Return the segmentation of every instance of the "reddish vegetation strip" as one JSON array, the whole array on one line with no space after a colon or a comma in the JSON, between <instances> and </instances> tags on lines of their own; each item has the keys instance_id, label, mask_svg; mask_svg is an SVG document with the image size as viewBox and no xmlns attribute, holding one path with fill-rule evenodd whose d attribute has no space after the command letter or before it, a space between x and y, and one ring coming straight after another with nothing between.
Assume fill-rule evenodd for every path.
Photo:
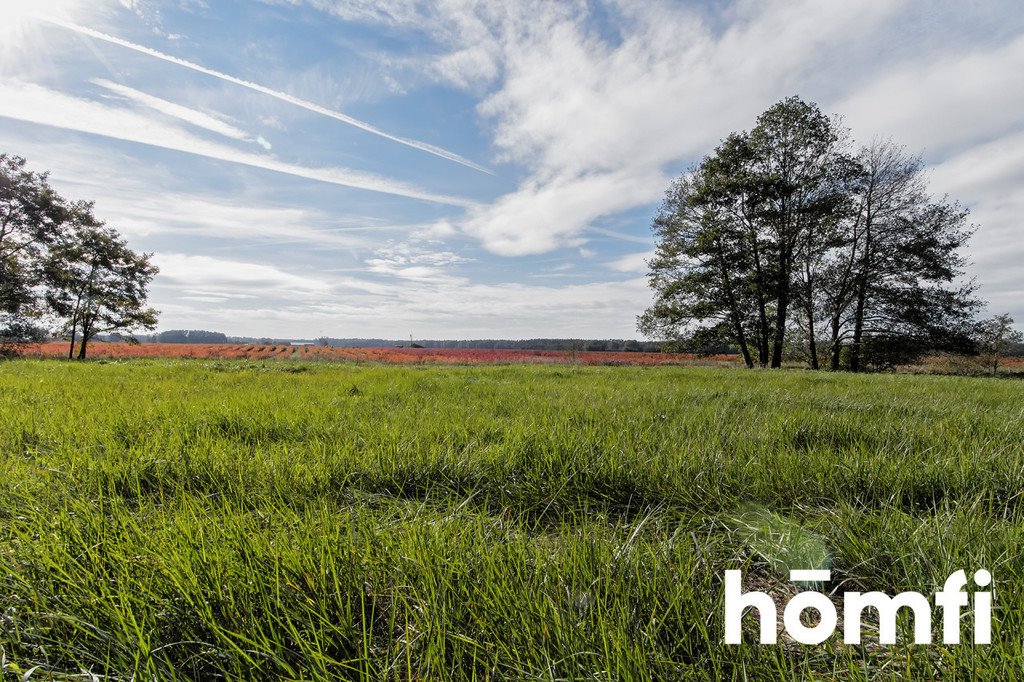
<instances>
[{"instance_id":1,"label":"reddish vegetation strip","mask_svg":"<svg viewBox=\"0 0 1024 682\"><path fill-rule=\"evenodd\" d=\"M607 364L640 365L727 363L732 364L738 362L737 356L729 355L698 356L690 354L646 353L632 352L595 352L463 349L397 348L330 348L311 346L216 344L152 344L94 343L89 346L89 356L96 358L190 358L213 359L257 359L284 358L350 361L364 361L406 364L425 363L472 364L501 363L526 363L603 365ZM22 355L29 357L67 357L67 342L51 342L22 348Z\"/></svg>"},{"instance_id":2,"label":"reddish vegetation strip","mask_svg":"<svg viewBox=\"0 0 1024 682\"><path fill-rule=\"evenodd\" d=\"M927 368L938 370L950 369L952 364L959 363L970 363L975 365L979 364L986 365L984 357L974 356L935 356L922 359L919 364ZM1024 369L1024 357L1000 357L998 360L998 367L1003 368Z\"/></svg>"}]
</instances>

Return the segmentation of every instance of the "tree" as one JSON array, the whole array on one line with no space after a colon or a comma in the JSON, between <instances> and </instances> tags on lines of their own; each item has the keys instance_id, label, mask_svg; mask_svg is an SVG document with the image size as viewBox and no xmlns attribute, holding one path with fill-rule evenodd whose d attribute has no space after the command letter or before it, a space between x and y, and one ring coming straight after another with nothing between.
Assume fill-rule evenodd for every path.
<instances>
[{"instance_id":1,"label":"tree","mask_svg":"<svg viewBox=\"0 0 1024 682\"><path fill-rule=\"evenodd\" d=\"M963 344L977 302L973 298L973 285L950 290L949 285L962 274L966 261L960 253L973 231L967 224L967 212L953 202L932 200L927 192L923 163L890 141L875 141L858 154L863 171L855 193L857 211L848 228L847 248L841 259L849 265L838 280L833 313L850 340L850 370L860 371L865 337L886 335L909 350L917 346L948 350Z\"/></svg>"},{"instance_id":2,"label":"tree","mask_svg":"<svg viewBox=\"0 0 1024 682\"><path fill-rule=\"evenodd\" d=\"M1002 314L979 322L977 329L977 341L980 358L985 367L990 367L993 375L997 374L999 363L1002 358L1012 353L1020 344L1024 343L1024 333L1013 327L1014 321L1008 314Z\"/></svg>"},{"instance_id":3,"label":"tree","mask_svg":"<svg viewBox=\"0 0 1024 682\"><path fill-rule=\"evenodd\" d=\"M672 184L652 226L659 243L650 267L650 283L655 292L655 303L638 319L641 332L661 338L688 337L693 345L717 339L738 346L746 364L773 367L781 366L785 348L796 349L814 370L826 364L840 370L845 348L849 370L860 371L869 340L873 367L895 364L931 350L969 349L971 321L978 305L972 284L956 286L966 262L959 251L972 233L965 209L944 199L935 202L927 193L921 162L890 142L877 142L853 154L846 133L815 106L792 96L768 109L749 133L732 133L710 155Z\"/></svg>"},{"instance_id":4,"label":"tree","mask_svg":"<svg viewBox=\"0 0 1024 682\"><path fill-rule=\"evenodd\" d=\"M67 214L65 202L48 184L47 174L26 170L26 160L20 157L0 153L0 340L11 342L37 340L44 333L39 322L45 312L40 308L36 283L39 278L39 265L49 246L62 237L66 226Z\"/></svg>"},{"instance_id":5,"label":"tree","mask_svg":"<svg viewBox=\"0 0 1024 682\"><path fill-rule=\"evenodd\" d=\"M157 271L150 261L150 254L134 254L116 231L94 217L92 203L64 199L49 186L47 174L27 170L25 158L0 153L0 342L38 340L45 334L44 325L56 318L62 319L71 339L69 356L73 356L77 337L81 335L80 358L85 358L89 340L102 333L154 328L157 312L145 306L148 285Z\"/></svg>"},{"instance_id":6,"label":"tree","mask_svg":"<svg viewBox=\"0 0 1024 682\"><path fill-rule=\"evenodd\" d=\"M763 293L751 271L750 252L757 258L756 245L747 250L740 245L747 236L743 225L734 220L728 207L730 191L721 184L730 177L720 169L722 160L710 157L672 184L654 221L654 230L659 239L655 256L650 263L650 282L656 293L655 304L640 317L639 328L646 335L664 338L678 335L680 331L696 324L694 343L701 345L715 339L726 338L735 340L748 367L753 366L748 330L752 308L760 311L753 340L759 351L758 362L763 365L767 360L767 319L763 296L752 301L749 292Z\"/></svg>"},{"instance_id":7,"label":"tree","mask_svg":"<svg viewBox=\"0 0 1024 682\"><path fill-rule=\"evenodd\" d=\"M75 356L76 339L81 335L77 358L85 359L89 341L99 334L114 332L130 334L137 330L150 330L156 327L158 311L145 307L149 284L159 269L151 263L151 254L137 254L130 249L117 231L104 225L93 216L91 203L79 203L74 206L72 237L52 247L45 269L47 288L46 300L51 309L66 319L65 328L70 338L69 359Z\"/></svg>"},{"instance_id":8,"label":"tree","mask_svg":"<svg viewBox=\"0 0 1024 682\"><path fill-rule=\"evenodd\" d=\"M834 224L838 221L844 202L841 179L842 171L846 166L839 147L840 136L832 122L815 105L804 102L797 97L791 97L770 108L758 118L757 124L749 135L753 173L748 175L758 200L754 215L773 243L774 263L774 319L771 367L778 368L781 364L790 307L799 296L805 300L805 308L814 303L816 263L827 247ZM818 368L813 312L806 317L812 368Z\"/></svg>"},{"instance_id":9,"label":"tree","mask_svg":"<svg viewBox=\"0 0 1024 682\"><path fill-rule=\"evenodd\" d=\"M811 339L815 338L814 302L823 244L830 244L846 203L844 179L852 164L842 156L841 135L816 106L792 97L777 104L761 115L751 133L730 134L717 149L671 187L653 225L660 242L651 267L651 285L657 292L655 305L639 319L642 332L671 335L686 330L707 342L717 335L738 345L748 367L754 364L751 347L755 348L759 366L780 367L794 301L809 313L804 320ZM810 348L812 366L818 367L817 345L812 341Z\"/></svg>"}]
</instances>

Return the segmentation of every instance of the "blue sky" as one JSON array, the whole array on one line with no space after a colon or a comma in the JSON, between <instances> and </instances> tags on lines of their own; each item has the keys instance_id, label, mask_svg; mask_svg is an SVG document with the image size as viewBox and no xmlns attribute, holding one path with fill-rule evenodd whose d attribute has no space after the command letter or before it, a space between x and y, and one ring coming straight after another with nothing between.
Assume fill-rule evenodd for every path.
<instances>
[{"instance_id":1,"label":"blue sky","mask_svg":"<svg viewBox=\"0 0 1024 682\"><path fill-rule=\"evenodd\" d=\"M153 252L161 270L150 295L165 328L202 328L244 335L426 338L635 337L635 318L649 303L644 260L654 248L648 224L670 180L732 131L748 128L759 113L782 97L796 93L843 117L857 141L889 135L926 159L933 190L966 203L979 227L971 246L972 269L993 312L1008 312L1024 322L1024 185L1024 16L1014 2L759 0L733 2L310 0L0 0L0 150L24 156L66 196L96 200L96 213L127 236L134 248Z\"/></svg>"}]
</instances>

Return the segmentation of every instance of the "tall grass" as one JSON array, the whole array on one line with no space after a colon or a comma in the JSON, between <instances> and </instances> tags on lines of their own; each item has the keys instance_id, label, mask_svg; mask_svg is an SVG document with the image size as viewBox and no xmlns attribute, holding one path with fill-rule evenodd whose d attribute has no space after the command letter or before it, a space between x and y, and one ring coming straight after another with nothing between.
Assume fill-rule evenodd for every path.
<instances>
[{"instance_id":1,"label":"tall grass","mask_svg":"<svg viewBox=\"0 0 1024 682\"><path fill-rule=\"evenodd\" d=\"M96 674L114 679L614 680L734 679L1024 679L1024 389L1015 381L921 376L863 376L693 368L376 366L293 362L133 361L113 364L19 361L0 364L0 644L7 676ZM783 639L778 646L723 646L722 580L725 569L742 568L752 586L786 596L786 570L800 562L829 564L833 589L934 592L955 569L992 571L997 595L992 645L980 646L843 645L840 637L814 648Z\"/></svg>"}]
</instances>

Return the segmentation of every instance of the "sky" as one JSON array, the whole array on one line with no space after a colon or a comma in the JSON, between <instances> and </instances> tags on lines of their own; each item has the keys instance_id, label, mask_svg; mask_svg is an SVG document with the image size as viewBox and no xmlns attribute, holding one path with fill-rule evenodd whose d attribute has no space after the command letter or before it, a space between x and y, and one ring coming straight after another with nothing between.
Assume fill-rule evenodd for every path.
<instances>
[{"instance_id":1,"label":"sky","mask_svg":"<svg viewBox=\"0 0 1024 682\"><path fill-rule=\"evenodd\" d=\"M22 156L67 198L95 200L95 214L122 233L136 251L152 252L161 271L152 284L150 302L161 311L160 329L189 328L271 337L500 338L556 337L637 338L636 318L651 302L645 263L655 248L650 223L670 182L731 132L750 128L761 111L794 93L841 117L857 142L890 137L924 158L933 193L963 202L978 228L969 248L971 271L992 314L1007 312L1024 323L1024 15L1015 1L953 0L760 0L671 2L627 0L0 0L0 151Z\"/></svg>"}]
</instances>

